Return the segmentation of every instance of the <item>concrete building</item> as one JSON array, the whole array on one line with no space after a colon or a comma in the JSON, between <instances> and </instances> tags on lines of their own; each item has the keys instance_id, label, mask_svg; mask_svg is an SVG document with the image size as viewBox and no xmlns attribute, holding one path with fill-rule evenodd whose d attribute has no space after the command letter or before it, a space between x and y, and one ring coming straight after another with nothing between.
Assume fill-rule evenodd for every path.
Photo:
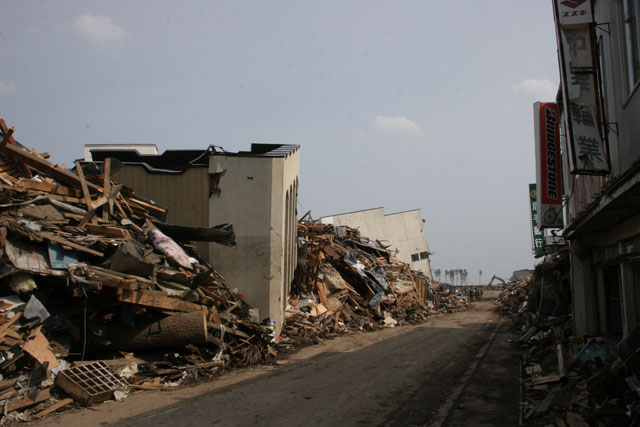
<instances>
[{"instance_id":1,"label":"concrete building","mask_svg":"<svg viewBox=\"0 0 640 427\"><path fill-rule=\"evenodd\" d=\"M285 305L297 260L297 217L296 212L299 175L299 145L252 144L251 150L232 153L219 151L211 147L206 150L170 150L160 154L144 154L135 146L107 147L91 146L89 153L97 164L108 157L118 159L122 167L113 174L113 180L131 187L139 194L169 207L167 222L182 225L209 227L224 223L233 223L237 245L232 248L211 243L198 243L200 254L224 276L229 287L238 289L248 303L259 309L260 317L275 320L279 331L283 322Z\"/></svg>"},{"instance_id":2,"label":"concrete building","mask_svg":"<svg viewBox=\"0 0 640 427\"><path fill-rule=\"evenodd\" d=\"M640 119L640 16L640 3L636 0L596 0L582 3L555 2L559 38L562 90L558 100L563 111L561 135L565 135L562 155L564 168L565 220L563 235L570 243L571 276L573 307L574 333L578 336L589 334L603 334L613 336L626 336L640 324ZM586 118L577 113L583 112L590 99L594 99L595 113L586 119L595 119L597 130L595 135L604 141L604 156L600 156L595 145L584 145L599 139L578 136L577 125ZM578 161L605 161L610 166L600 176L575 172L571 151L578 152ZM572 7L571 11L562 12L562 7ZM583 18L583 22L568 21Z\"/></svg>"},{"instance_id":3,"label":"concrete building","mask_svg":"<svg viewBox=\"0 0 640 427\"><path fill-rule=\"evenodd\" d=\"M322 217L321 222L338 226L347 226L358 229L363 237L379 241L386 246L390 246L390 250L396 257L410 265L412 269L423 272L432 281L432 276L429 256L430 254L423 226L424 223L419 209L389 214L384 214L384 207L376 208Z\"/></svg>"}]
</instances>

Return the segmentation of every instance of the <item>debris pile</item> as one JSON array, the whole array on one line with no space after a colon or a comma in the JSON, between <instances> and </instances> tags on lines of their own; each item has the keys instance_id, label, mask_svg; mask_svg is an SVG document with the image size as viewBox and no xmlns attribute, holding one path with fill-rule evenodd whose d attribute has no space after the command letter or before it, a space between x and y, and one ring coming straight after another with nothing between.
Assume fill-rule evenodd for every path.
<instances>
[{"instance_id":1,"label":"debris pile","mask_svg":"<svg viewBox=\"0 0 640 427\"><path fill-rule=\"evenodd\" d=\"M0 119L0 375L0 399L4 412L14 419L29 419L43 416L71 402L67 396L85 404L97 403L114 395L121 397L130 389L156 389L182 384L188 379L215 374L228 367L245 365L267 360L276 352L271 348L272 330L258 323L253 309L225 285L224 279L210 266L199 260L192 246L180 242L190 228L163 224L166 208L136 195L133 190L111 181L109 159L99 171L84 170L78 162L74 173L49 162L48 155L22 148L12 137L13 131ZM208 241L234 245L232 227L225 225L200 232ZM104 361L87 364L92 358Z\"/></svg>"},{"instance_id":2,"label":"debris pile","mask_svg":"<svg viewBox=\"0 0 640 427\"><path fill-rule=\"evenodd\" d=\"M379 243L360 236L358 230L310 221L300 221L298 225L299 245L299 260L286 313L286 320L280 345L285 346L303 345L317 342L322 339L352 332L387 327L424 320L427 316L461 307L465 304L464 300L436 291L430 287L427 278L410 269L408 265L396 259Z\"/></svg>"},{"instance_id":3,"label":"debris pile","mask_svg":"<svg viewBox=\"0 0 640 427\"><path fill-rule=\"evenodd\" d=\"M636 425L640 418L640 329L633 330L625 340L613 337L573 337L569 290L568 275L568 257L560 256L555 259L537 266L534 280L510 284L501 297L506 311L512 312L515 325L519 328L521 335L517 342L522 349L522 417L524 425L539 426L609 426Z\"/></svg>"}]
</instances>

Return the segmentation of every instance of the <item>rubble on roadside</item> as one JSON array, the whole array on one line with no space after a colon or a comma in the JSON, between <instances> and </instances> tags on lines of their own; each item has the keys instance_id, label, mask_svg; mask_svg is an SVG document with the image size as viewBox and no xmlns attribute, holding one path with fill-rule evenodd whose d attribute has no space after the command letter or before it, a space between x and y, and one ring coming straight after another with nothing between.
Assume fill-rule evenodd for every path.
<instances>
[{"instance_id":1,"label":"rubble on roadside","mask_svg":"<svg viewBox=\"0 0 640 427\"><path fill-rule=\"evenodd\" d=\"M342 334L423 321L426 317L468 308L466 299L429 283L427 278L392 256L382 245L360 236L357 230L328 226L306 220L299 223L300 258L281 335L276 337L273 322L259 322L257 311L226 286L223 276L199 257L190 241L197 240L234 245L233 228L227 224L210 228L186 227L164 223L168 209L111 180L111 161L107 158L101 167L76 163L75 172L47 161L49 156L20 146L0 118L0 403L5 421L28 421L38 419L65 407L96 404L108 399L122 400L136 390L166 390L237 367L267 362L284 350Z\"/></svg>"},{"instance_id":2,"label":"rubble on roadside","mask_svg":"<svg viewBox=\"0 0 640 427\"><path fill-rule=\"evenodd\" d=\"M315 343L322 339L365 330L370 330L423 321L428 316L467 308L468 304L463 297L450 294L430 285L426 277L410 269L409 265L400 261L387 251L385 247L360 235L358 230L343 226L339 227L309 220L299 222L299 260L286 313L286 320L279 346L286 347Z\"/></svg>"},{"instance_id":3,"label":"rubble on roadside","mask_svg":"<svg viewBox=\"0 0 640 427\"><path fill-rule=\"evenodd\" d=\"M41 417L72 402L67 395L84 404L92 404L116 396L122 399L129 390L173 387L199 377L214 375L224 369L266 361L274 355L272 329L258 323L251 307L225 285L224 279L210 266L200 260L191 246L180 242L180 233L188 228L163 224L166 208L137 196L133 190L111 181L109 161L105 161L103 170L84 172L79 162L74 173L48 162L48 155L21 148L12 137L13 132L0 120L0 301L0 401L5 417L16 420L27 420ZM231 226L205 229L206 239L229 245L234 244Z\"/></svg>"},{"instance_id":4,"label":"rubble on roadside","mask_svg":"<svg viewBox=\"0 0 640 427\"><path fill-rule=\"evenodd\" d=\"M560 257L552 262L537 266L535 280L510 283L499 298L503 303L505 312L510 312L520 335L516 343L522 350L522 367L521 374L523 402L521 410L522 424L532 426L609 426L636 425L640 418L640 328L633 331L623 340L610 337L577 337L573 335L570 304L555 304L545 311L545 294L550 294L558 301L564 301L568 283L565 279L567 258Z\"/></svg>"}]
</instances>

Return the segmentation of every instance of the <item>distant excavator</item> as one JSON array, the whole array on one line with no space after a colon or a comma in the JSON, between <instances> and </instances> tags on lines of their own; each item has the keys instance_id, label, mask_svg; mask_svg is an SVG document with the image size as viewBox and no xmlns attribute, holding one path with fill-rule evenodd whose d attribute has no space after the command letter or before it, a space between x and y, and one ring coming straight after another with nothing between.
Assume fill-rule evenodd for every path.
<instances>
[{"instance_id":1,"label":"distant excavator","mask_svg":"<svg viewBox=\"0 0 640 427\"><path fill-rule=\"evenodd\" d=\"M487 286L490 287L491 287L494 281L495 280L499 280L506 288L507 282L506 284L505 280L498 276L494 275L493 276Z\"/></svg>"}]
</instances>

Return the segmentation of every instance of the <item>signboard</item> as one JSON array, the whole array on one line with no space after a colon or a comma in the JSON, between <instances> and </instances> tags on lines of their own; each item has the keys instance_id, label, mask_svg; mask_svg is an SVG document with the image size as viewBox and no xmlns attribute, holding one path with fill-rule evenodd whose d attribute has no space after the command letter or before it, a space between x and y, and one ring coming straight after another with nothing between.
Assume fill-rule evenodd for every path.
<instances>
[{"instance_id":1,"label":"signboard","mask_svg":"<svg viewBox=\"0 0 640 427\"><path fill-rule=\"evenodd\" d=\"M600 110L601 100L596 72L599 66L596 60L594 27L590 1L568 0L564 1L554 0L557 37L560 59L562 96L564 108L565 130L567 137L569 171L574 174L591 175L607 175L610 169L605 146L605 136L602 132L603 119Z\"/></svg>"},{"instance_id":2,"label":"signboard","mask_svg":"<svg viewBox=\"0 0 640 427\"><path fill-rule=\"evenodd\" d=\"M593 21L591 5L591 0L563 0L558 3L558 12L561 25L567 25L591 23Z\"/></svg>"},{"instance_id":3,"label":"signboard","mask_svg":"<svg viewBox=\"0 0 640 427\"><path fill-rule=\"evenodd\" d=\"M563 228L562 213L562 174L559 126L559 115L558 104L538 102L534 104L534 118L536 166L538 227L542 229L549 228Z\"/></svg>"},{"instance_id":4,"label":"signboard","mask_svg":"<svg viewBox=\"0 0 640 427\"><path fill-rule=\"evenodd\" d=\"M538 227L537 197L536 190L536 184L534 183L529 185L530 210L531 216L532 242L532 251L534 255L538 256L543 255L544 245L544 236L542 231Z\"/></svg>"}]
</instances>

